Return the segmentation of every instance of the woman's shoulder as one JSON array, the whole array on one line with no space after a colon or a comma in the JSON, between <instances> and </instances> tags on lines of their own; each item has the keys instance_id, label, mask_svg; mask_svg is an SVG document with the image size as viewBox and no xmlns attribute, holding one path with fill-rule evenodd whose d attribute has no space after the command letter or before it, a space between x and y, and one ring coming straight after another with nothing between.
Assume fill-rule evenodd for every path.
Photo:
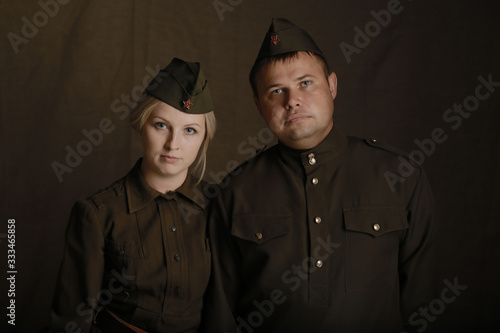
<instances>
[{"instance_id":1,"label":"woman's shoulder","mask_svg":"<svg viewBox=\"0 0 500 333\"><path fill-rule=\"evenodd\" d=\"M107 205L114 205L117 201L122 202L125 198L125 176L115 181L109 185L97 191L93 194L86 198L85 202L86 201L93 204L98 209L102 208Z\"/></svg>"}]
</instances>

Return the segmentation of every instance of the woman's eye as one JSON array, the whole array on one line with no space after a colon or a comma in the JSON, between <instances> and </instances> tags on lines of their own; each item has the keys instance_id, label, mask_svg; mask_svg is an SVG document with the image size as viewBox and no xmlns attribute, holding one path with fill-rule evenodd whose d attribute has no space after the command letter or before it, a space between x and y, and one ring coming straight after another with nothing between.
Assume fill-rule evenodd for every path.
<instances>
[{"instance_id":1,"label":"woman's eye","mask_svg":"<svg viewBox=\"0 0 500 333\"><path fill-rule=\"evenodd\" d=\"M166 124L161 122L157 122L153 125L157 128L160 129L164 129L166 128Z\"/></svg>"},{"instance_id":2,"label":"woman's eye","mask_svg":"<svg viewBox=\"0 0 500 333\"><path fill-rule=\"evenodd\" d=\"M197 132L194 128L186 128L186 132L189 134L193 134Z\"/></svg>"}]
</instances>

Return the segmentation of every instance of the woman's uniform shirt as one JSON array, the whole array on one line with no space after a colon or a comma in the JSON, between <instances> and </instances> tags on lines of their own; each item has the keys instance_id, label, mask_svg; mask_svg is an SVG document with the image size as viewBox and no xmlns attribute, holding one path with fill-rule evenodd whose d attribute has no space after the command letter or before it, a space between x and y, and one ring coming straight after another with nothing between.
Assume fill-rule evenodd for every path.
<instances>
[{"instance_id":1,"label":"woman's uniform shirt","mask_svg":"<svg viewBox=\"0 0 500 333\"><path fill-rule=\"evenodd\" d=\"M315 148L303 151L295 150L279 144L265 151L235 170L221 184L221 195L214 202L209 217L209 232L213 256L212 281L208 290L205 323L207 332L235 332L237 328L243 332L401 332L403 322L411 321L411 313L437 296L436 254L433 250L434 233L432 196L424 173L392 148L378 141L347 137L334 128L324 141Z\"/></svg>"},{"instance_id":2,"label":"woman's uniform shirt","mask_svg":"<svg viewBox=\"0 0 500 333\"><path fill-rule=\"evenodd\" d=\"M210 270L210 251L205 233L205 203L201 184L195 185L196 180L189 175L182 186L175 191L163 194L151 188L146 182L140 170L141 159L127 176L87 199L75 203L66 232L66 245L51 315L51 332L76 332L80 328L84 332L101 332L92 324L96 310L102 305L126 321L149 332L195 332L199 326L203 295L208 282Z\"/></svg>"}]
</instances>

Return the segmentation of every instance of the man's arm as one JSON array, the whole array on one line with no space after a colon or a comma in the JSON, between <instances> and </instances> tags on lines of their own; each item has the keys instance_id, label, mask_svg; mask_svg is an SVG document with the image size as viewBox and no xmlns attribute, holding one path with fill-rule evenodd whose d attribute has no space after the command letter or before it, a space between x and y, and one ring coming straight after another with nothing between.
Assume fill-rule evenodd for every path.
<instances>
[{"instance_id":1,"label":"man's arm","mask_svg":"<svg viewBox=\"0 0 500 333\"><path fill-rule=\"evenodd\" d=\"M208 230L212 254L212 269L210 281L205 296L204 310L202 321L202 331L213 333L236 332L237 326L234 316L237 302L239 298L239 290L241 282L240 273L238 265L241 261L238 250L234 245L231 235L231 228L230 219L227 215L220 196L213 200L209 210L208 225Z\"/></svg>"},{"instance_id":2,"label":"man's arm","mask_svg":"<svg viewBox=\"0 0 500 333\"><path fill-rule=\"evenodd\" d=\"M408 327L413 313L421 306L427 304L438 295L438 287L437 254L435 250L436 229L434 206L431 190L425 173L422 170L407 209L409 227L400 246L399 263L401 312L404 324Z\"/></svg>"}]
</instances>

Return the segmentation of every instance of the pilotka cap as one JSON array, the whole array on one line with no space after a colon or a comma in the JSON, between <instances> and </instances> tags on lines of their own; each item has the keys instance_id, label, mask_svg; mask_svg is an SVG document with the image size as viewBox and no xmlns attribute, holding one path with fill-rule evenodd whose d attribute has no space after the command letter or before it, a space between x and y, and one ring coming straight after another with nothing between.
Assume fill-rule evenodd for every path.
<instances>
[{"instance_id":1,"label":"pilotka cap","mask_svg":"<svg viewBox=\"0 0 500 333\"><path fill-rule=\"evenodd\" d=\"M296 26L291 22L283 18L273 18L272 22L261 46L259 53L255 62L257 62L263 58L269 57L291 52L302 51L311 52L324 57L324 55L311 37L306 31Z\"/></svg>"},{"instance_id":2,"label":"pilotka cap","mask_svg":"<svg viewBox=\"0 0 500 333\"><path fill-rule=\"evenodd\" d=\"M212 99L207 80L206 80L198 62L187 62L178 58L174 58L169 65L158 73L145 90L145 93L154 97L166 103L183 112L191 114L203 114L214 110Z\"/></svg>"}]
</instances>

